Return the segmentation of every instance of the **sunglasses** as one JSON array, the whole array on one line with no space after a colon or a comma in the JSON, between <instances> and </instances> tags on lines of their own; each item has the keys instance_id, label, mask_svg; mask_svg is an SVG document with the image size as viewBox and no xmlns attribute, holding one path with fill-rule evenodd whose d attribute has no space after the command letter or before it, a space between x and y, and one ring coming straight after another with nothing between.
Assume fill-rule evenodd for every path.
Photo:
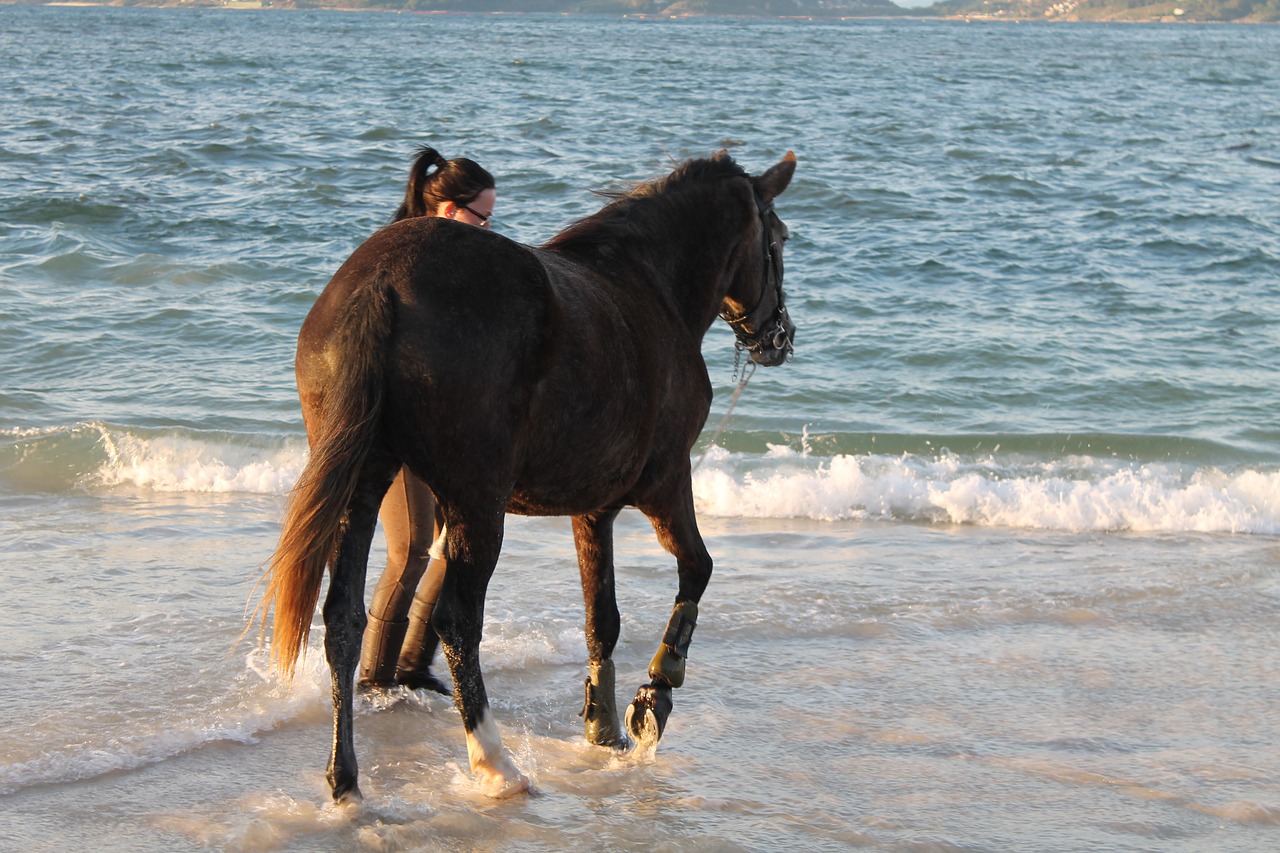
<instances>
[{"instance_id":1,"label":"sunglasses","mask_svg":"<svg viewBox=\"0 0 1280 853\"><path fill-rule=\"evenodd\" d=\"M487 227L493 214L483 214L473 209L467 205L459 204L458 208L467 212L480 221L480 225Z\"/></svg>"}]
</instances>

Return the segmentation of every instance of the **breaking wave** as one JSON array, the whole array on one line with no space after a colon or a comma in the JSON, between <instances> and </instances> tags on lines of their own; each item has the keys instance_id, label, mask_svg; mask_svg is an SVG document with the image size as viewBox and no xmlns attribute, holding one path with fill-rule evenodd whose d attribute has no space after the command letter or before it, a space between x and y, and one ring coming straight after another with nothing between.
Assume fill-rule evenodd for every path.
<instances>
[{"instance_id":1,"label":"breaking wave","mask_svg":"<svg viewBox=\"0 0 1280 853\"><path fill-rule=\"evenodd\" d=\"M902 442L916 448L890 453L815 453L803 446L768 445L767 452L737 452L711 446L699 460L693 478L698 511L711 517L806 518L820 521L871 520L932 524L955 524L1070 531L1199 532L1280 535L1280 466L1256 461L1217 465L1184 459L1148 460L1074 452L1048 456L1017 451L951 452L922 439ZM111 490L125 488L176 493L285 495L308 458L301 435L251 436L183 430L145 430L92 423L60 428L0 431L0 479L13 491Z\"/></svg>"}]
</instances>

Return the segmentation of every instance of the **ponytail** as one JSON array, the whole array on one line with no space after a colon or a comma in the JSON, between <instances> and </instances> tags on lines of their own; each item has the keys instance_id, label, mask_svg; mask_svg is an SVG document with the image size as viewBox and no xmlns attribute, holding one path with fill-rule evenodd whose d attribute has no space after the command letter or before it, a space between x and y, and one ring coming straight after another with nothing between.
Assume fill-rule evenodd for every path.
<instances>
[{"instance_id":1,"label":"ponytail","mask_svg":"<svg viewBox=\"0 0 1280 853\"><path fill-rule=\"evenodd\" d=\"M487 189L494 189L496 185L491 173L468 158L445 159L434 147L424 145L419 147L410 171L404 200L393 218L393 222L403 219L433 215L440 204L451 201L459 205L469 204Z\"/></svg>"}]
</instances>

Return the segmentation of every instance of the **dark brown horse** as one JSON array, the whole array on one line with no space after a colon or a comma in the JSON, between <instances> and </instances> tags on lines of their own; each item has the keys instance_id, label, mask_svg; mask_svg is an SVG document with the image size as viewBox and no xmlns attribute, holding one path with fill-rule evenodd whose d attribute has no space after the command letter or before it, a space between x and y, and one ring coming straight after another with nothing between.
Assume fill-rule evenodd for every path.
<instances>
[{"instance_id":1,"label":"dark brown horse","mask_svg":"<svg viewBox=\"0 0 1280 853\"><path fill-rule=\"evenodd\" d=\"M323 610L326 654L332 673L335 722L328 777L335 800L359 799L353 737L353 683L363 628L366 563L380 501L402 464L430 485L445 527L436 547L447 559L446 576L433 616L453 678L455 703L464 719L471 769L485 792L500 797L528 789L526 780L507 757L491 715L478 657L486 592L503 541L504 513L572 516L585 603L590 674L586 687L586 736L592 743L624 749L630 739L656 744L671 710L671 689L682 685L689 642L713 564L695 524L689 452L708 416L712 391L699 345L718 313L726 319L753 360L767 366L785 362L794 331L783 304L782 243L788 236L771 203L787 187L796 166L792 153L759 177L750 177L723 152L710 159L686 162L665 178L635 187L537 249L437 217L405 220L374 234L342 265L312 309L300 332L295 370L312 454L290 498L278 549L272 558L264 607L274 611L273 656L281 672L290 676L306 641L326 566L331 579ZM616 710L612 656L620 626L614 586L612 524L623 506L636 506L651 520L661 543L678 561L679 586L670 623L622 727Z\"/></svg>"}]
</instances>

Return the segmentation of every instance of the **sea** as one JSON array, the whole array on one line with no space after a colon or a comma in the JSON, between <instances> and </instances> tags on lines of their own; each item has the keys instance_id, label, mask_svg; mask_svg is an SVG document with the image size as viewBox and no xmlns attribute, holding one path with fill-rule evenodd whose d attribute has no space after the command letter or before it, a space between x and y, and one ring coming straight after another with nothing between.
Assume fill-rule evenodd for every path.
<instances>
[{"instance_id":1,"label":"sea","mask_svg":"<svg viewBox=\"0 0 1280 853\"><path fill-rule=\"evenodd\" d=\"M0 812L0 849L18 851L1258 851L1280 847L1280 27L889 20L637 19L540 15L430 15L309 11L0 6ZM483 797L469 774L461 721L447 697L400 691L360 699L355 723L364 805L335 808L325 782L331 708L319 616L297 678L284 684L266 664L252 617L287 495L308 456L291 367L298 328L332 272L395 211L417 145L483 162L498 180L497 232L536 245L605 203L600 194L723 149L757 175L793 150L800 166L776 208L790 229L785 282L797 334L792 362L739 379L730 330L717 323L703 345L716 402L693 457L697 513L716 566L668 730L656 752L616 754L586 745L578 716L587 664L570 521L508 517L504 550L489 593L482 658L496 721L534 793L502 802ZM617 524L620 701L642 682L676 594L675 565L632 509ZM380 537L371 558L370 591L384 560Z\"/></svg>"}]
</instances>

